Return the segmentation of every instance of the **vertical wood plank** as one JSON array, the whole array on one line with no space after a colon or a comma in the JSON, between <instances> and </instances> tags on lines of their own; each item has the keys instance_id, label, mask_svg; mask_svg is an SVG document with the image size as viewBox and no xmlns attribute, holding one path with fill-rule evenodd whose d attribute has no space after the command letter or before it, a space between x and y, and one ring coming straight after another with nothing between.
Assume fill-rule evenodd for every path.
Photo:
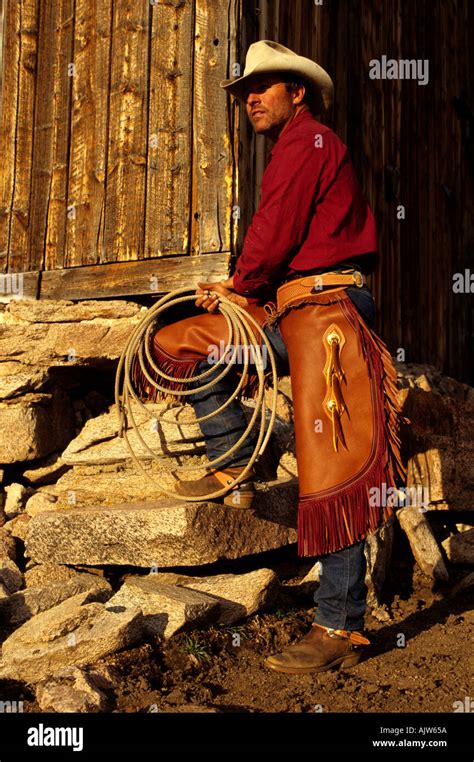
<instances>
[{"instance_id":1,"label":"vertical wood plank","mask_svg":"<svg viewBox=\"0 0 474 762\"><path fill-rule=\"evenodd\" d=\"M231 243L232 180L233 176L231 142L226 115L226 94L218 84L226 75L228 23L227 13L222 13L223 9L234 4L235 0L210 4L207 0L196 0L194 64L193 143L193 188L191 213L193 221L190 251L193 256L202 252L229 251Z\"/></svg>"},{"instance_id":2,"label":"vertical wood plank","mask_svg":"<svg viewBox=\"0 0 474 762\"><path fill-rule=\"evenodd\" d=\"M235 116L236 133L234 142L236 149L235 154L238 166L237 183L235 201L239 208L240 217L236 222L236 255L241 253L246 233L258 204L258 191L256 183L256 135L246 114L245 106L231 96L227 96L231 105L232 112ZM241 75L243 75L246 54L250 45L259 39L259 16L255 2L241 1L241 22L239 39L234 58L231 50L229 64L239 63L241 67ZM228 77L232 76L229 70Z\"/></svg>"},{"instance_id":3,"label":"vertical wood plank","mask_svg":"<svg viewBox=\"0 0 474 762\"><path fill-rule=\"evenodd\" d=\"M31 195L32 161L34 134L32 126L35 122L35 103L38 43L38 31L40 8L39 0L21 0L20 59L18 101L18 118L16 130L15 169L15 180L10 233L10 248L8 260L8 272L15 272L23 270L28 254L31 218Z\"/></svg>"},{"instance_id":4,"label":"vertical wood plank","mask_svg":"<svg viewBox=\"0 0 474 762\"><path fill-rule=\"evenodd\" d=\"M53 66L56 38L54 34L57 6L50 3L44 3L39 21L38 48L35 96L35 119L33 137L32 175L31 179L32 185L29 234L28 238L29 248L25 253L22 269L29 270L39 270L43 268L46 227L46 219L50 188L52 165L52 144L53 126L52 115L54 92L53 82L54 74Z\"/></svg>"},{"instance_id":5,"label":"vertical wood plank","mask_svg":"<svg viewBox=\"0 0 474 762\"><path fill-rule=\"evenodd\" d=\"M193 55L194 33L194 0L152 4L149 83L149 115L147 149L147 166L145 241L144 253L145 257L152 257L189 252L189 242L192 154Z\"/></svg>"},{"instance_id":6,"label":"vertical wood plank","mask_svg":"<svg viewBox=\"0 0 474 762\"><path fill-rule=\"evenodd\" d=\"M1 117L2 102L3 88L3 76L4 54L4 32L5 10L5 4L6 0L0 0L0 119Z\"/></svg>"},{"instance_id":7,"label":"vertical wood plank","mask_svg":"<svg viewBox=\"0 0 474 762\"><path fill-rule=\"evenodd\" d=\"M16 3L9 3L7 10L7 57L13 56L13 60L7 62L8 82L12 81L13 91L4 102L5 135L2 155L11 155L11 161L7 167L5 177L2 183L2 229L0 233L0 249L3 253L3 261L7 260L8 272L17 272L27 268L30 216L30 205L33 137L34 133L32 126L34 124L39 12L38 0L22 0Z\"/></svg>"},{"instance_id":8,"label":"vertical wood plank","mask_svg":"<svg viewBox=\"0 0 474 762\"><path fill-rule=\"evenodd\" d=\"M75 4L70 0L60 3L42 3L39 30L38 59L35 114L30 228L29 241L29 256L25 261L23 269L32 271L52 268L63 264L66 217L66 181L68 165L68 151L70 112L69 108L71 79L68 69L72 57L73 10Z\"/></svg>"},{"instance_id":9,"label":"vertical wood plank","mask_svg":"<svg viewBox=\"0 0 474 762\"><path fill-rule=\"evenodd\" d=\"M390 322L393 327L392 341L401 344L403 337L403 330L401 308L402 291L401 286L404 275L402 268L401 247L401 223L397 218L397 207L400 200L401 132L402 88L401 79L393 82L392 97L392 111L389 160L394 172L393 184L395 197L391 203L391 230L390 239L391 243L392 277L392 283L397 284L399 292L394 295L392 311L390 318ZM402 42L402 25L401 4L403 0L393 0L393 44L394 54L397 58L401 58ZM385 289L390 288L390 284L386 282ZM397 348L393 347L393 351Z\"/></svg>"},{"instance_id":10,"label":"vertical wood plank","mask_svg":"<svg viewBox=\"0 0 474 762\"><path fill-rule=\"evenodd\" d=\"M2 118L0 134L0 154L3 158L0 176L0 258L1 268L3 272L7 271L10 242L10 229L11 225L15 178L16 129L18 116L18 97L20 58L20 41L21 7L19 3L9 3L5 10L4 27L4 71L5 93L8 87L8 99L5 94L2 101Z\"/></svg>"},{"instance_id":11,"label":"vertical wood plank","mask_svg":"<svg viewBox=\"0 0 474 762\"><path fill-rule=\"evenodd\" d=\"M409 95L415 106L415 121L417 154L415 163L410 169L410 185L411 207L418 212L417 228L420 232L418 252L419 268L410 267L410 278L412 282L412 293L416 307L417 317L424 315L424 331L428 334L432 334L432 329L436 321L437 304L428 302L432 299L429 258L436 245L434 238L436 223L431 217L432 211L438 206L440 187L438 183L438 172L435 142L430 132L433 105L438 110L436 106L439 95L435 80L442 76L437 55L432 45L433 22L428 20L433 4L424 0L419 0L416 8L418 16L414 30L416 44L414 58L422 60L429 59L431 69L429 85L419 86L416 81L411 80ZM416 331L412 339L412 352L419 356L421 350L420 332ZM444 353L445 336L437 336L436 343L439 347L436 356L440 350ZM436 342L426 336L427 345L425 349L430 352ZM440 302L446 299L446 288Z\"/></svg>"},{"instance_id":12,"label":"vertical wood plank","mask_svg":"<svg viewBox=\"0 0 474 762\"><path fill-rule=\"evenodd\" d=\"M69 154L72 79L70 66L73 62L74 16L74 0L63 0L54 7L54 27L53 38L43 44L51 46L53 52L50 59L52 67L52 94L43 94L48 104L49 116L52 127L49 135L51 163L50 168L45 166L45 173L52 172L43 179L44 185L49 184L46 211L45 225L44 258L42 268L46 270L63 267L65 262L67 211L67 188L70 163ZM33 269L36 261L40 267L40 250L32 247L31 265ZM42 218L37 221L39 236Z\"/></svg>"},{"instance_id":13,"label":"vertical wood plank","mask_svg":"<svg viewBox=\"0 0 474 762\"><path fill-rule=\"evenodd\" d=\"M109 108L111 26L112 12L112 0L76 0L73 67L72 76L71 128L67 203L68 207L67 224L67 241L64 264L68 267L93 264L106 260L104 233L105 199ZM117 52L117 56L123 60L126 51Z\"/></svg>"},{"instance_id":14,"label":"vertical wood plank","mask_svg":"<svg viewBox=\"0 0 474 762\"><path fill-rule=\"evenodd\" d=\"M233 259L231 268L232 272L238 245L243 239L243 229L245 211L239 202L240 198L239 190L241 182L251 173L244 174L241 178L241 169L249 161L248 151L242 152L242 147L245 140L245 126L246 117L242 113L237 101L226 94L226 108L231 140L233 171L232 196L231 241L231 252ZM241 61L241 45L244 32L243 27L243 0L238 0L231 5L228 19L229 23L227 45L227 61L225 78L230 80L235 74L234 66ZM245 200L244 207L252 203L250 192Z\"/></svg>"},{"instance_id":15,"label":"vertical wood plank","mask_svg":"<svg viewBox=\"0 0 474 762\"><path fill-rule=\"evenodd\" d=\"M443 190L443 202L449 206L451 219L451 234L453 243L447 277L451 285L452 312L448 317L449 344L451 349L448 366L452 375L474 385L474 356L472 351L463 349L471 347L474 333L474 308L471 294L456 295L452 292L453 274L467 270L473 273L474 235L474 218L472 211L474 204L474 145L472 133L474 78L473 67L465 66L464 51L470 51L471 56L474 49L474 9L470 0L452 0L445 37L447 41L446 54L446 102L452 107L448 142L451 147L451 155L445 153L446 165L447 187L454 192L450 200ZM455 35L449 33L454 24Z\"/></svg>"},{"instance_id":16,"label":"vertical wood plank","mask_svg":"<svg viewBox=\"0 0 474 762\"><path fill-rule=\"evenodd\" d=\"M103 249L101 261L125 261L144 258L146 168L147 148L149 47L148 43L151 13L151 6L148 0L114 0L111 57L111 71L105 221ZM68 261L79 263L79 252L68 251Z\"/></svg>"},{"instance_id":17,"label":"vertical wood plank","mask_svg":"<svg viewBox=\"0 0 474 762\"><path fill-rule=\"evenodd\" d=\"M254 196L256 203L256 208L258 208L262 179L266 166L268 153L271 147L271 142L264 136L255 134L255 140L254 144L255 148L255 181ZM272 14L273 6L269 0L259 0L257 9L258 31L258 39L275 39L272 24ZM247 116L245 107L242 107L242 111L243 117L249 121Z\"/></svg>"}]
</instances>

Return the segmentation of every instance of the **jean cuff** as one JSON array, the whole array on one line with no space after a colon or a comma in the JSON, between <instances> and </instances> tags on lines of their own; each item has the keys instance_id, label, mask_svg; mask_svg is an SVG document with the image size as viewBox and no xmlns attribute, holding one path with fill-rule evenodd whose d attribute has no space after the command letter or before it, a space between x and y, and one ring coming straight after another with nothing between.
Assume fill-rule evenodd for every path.
<instances>
[{"instance_id":1,"label":"jean cuff","mask_svg":"<svg viewBox=\"0 0 474 762\"><path fill-rule=\"evenodd\" d=\"M327 628L338 630L339 629L350 631L362 632L364 628L364 619L359 622L348 624L341 624L337 622L326 620L322 617L316 614L313 622Z\"/></svg>"}]
</instances>

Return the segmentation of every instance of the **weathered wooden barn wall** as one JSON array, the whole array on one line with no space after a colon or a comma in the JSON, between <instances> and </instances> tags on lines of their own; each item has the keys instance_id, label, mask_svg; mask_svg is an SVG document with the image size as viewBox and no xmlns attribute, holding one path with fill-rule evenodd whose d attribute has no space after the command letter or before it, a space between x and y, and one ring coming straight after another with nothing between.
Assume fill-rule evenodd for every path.
<instances>
[{"instance_id":1,"label":"weathered wooden barn wall","mask_svg":"<svg viewBox=\"0 0 474 762\"><path fill-rule=\"evenodd\" d=\"M253 24L254 39L272 39L319 62L334 77L335 102L324 120L347 143L359 177L377 218L382 265L371 281L379 309L378 329L393 351L404 350L407 362L429 362L462 381L474 383L472 295L453 293L453 275L469 268L474 275L474 185L474 96L473 92L474 4L469 0L323 0L319 6L312 0L248 0L245 17ZM412 80L374 80L369 78L369 62L384 55L394 59L429 59L429 82L425 87ZM405 206L405 220L397 220L397 206Z\"/></svg>"},{"instance_id":2,"label":"weathered wooden barn wall","mask_svg":"<svg viewBox=\"0 0 474 762\"><path fill-rule=\"evenodd\" d=\"M27 291L38 296L77 298L145 293L151 289L162 291L196 282L199 277L217 279L228 275L230 254L239 253L258 198L268 144L254 134L244 111L218 87L237 62L243 67L248 46L257 39L274 39L320 62L335 79L335 103L324 119L346 142L378 222L382 266L371 280L379 309L378 328L394 354L400 347L407 361L429 362L459 379L474 383L472 352L472 296L452 292L453 275L473 266L473 93L472 89L473 11L471 0L321 0L174 0L7 0L4 27L4 96L0 151L0 265L3 272L26 272ZM429 59L430 82L426 87L411 81L369 79L369 62L381 57ZM405 220L397 219L397 206L405 206Z\"/></svg>"},{"instance_id":3,"label":"weathered wooden barn wall","mask_svg":"<svg viewBox=\"0 0 474 762\"><path fill-rule=\"evenodd\" d=\"M1 111L1 97L3 85L3 32L4 10L4 4L3 0L0 0L0 113Z\"/></svg>"},{"instance_id":4,"label":"weathered wooden barn wall","mask_svg":"<svg viewBox=\"0 0 474 762\"><path fill-rule=\"evenodd\" d=\"M233 232L232 206L234 177L233 136L227 112L228 97L218 83L227 76L229 54L235 60L229 33L231 18L240 18L240 0L7 0L5 19L4 95L1 152L3 159L0 192L0 263L4 272L43 272L41 294L57 292L67 281L47 278L59 270L81 268L74 282L86 284L98 274L94 266L172 257L171 267L153 271L159 278L174 269L179 286L200 272L211 277L226 277ZM104 268L114 283L129 273L137 291L136 268ZM176 256L188 257L177 267ZM201 254L219 255L198 260Z\"/></svg>"}]
</instances>

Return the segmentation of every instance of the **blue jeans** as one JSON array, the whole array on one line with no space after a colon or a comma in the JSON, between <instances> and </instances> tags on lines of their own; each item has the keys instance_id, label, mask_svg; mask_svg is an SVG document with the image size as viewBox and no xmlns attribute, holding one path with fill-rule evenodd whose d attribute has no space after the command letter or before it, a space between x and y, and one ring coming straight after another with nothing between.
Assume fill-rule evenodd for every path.
<instances>
[{"instance_id":1,"label":"blue jeans","mask_svg":"<svg viewBox=\"0 0 474 762\"><path fill-rule=\"evenodd\" d=\"M364 551L365 540L340 551L321 557L322 571L319 588L315 600L318 604L318 610L314 621L322 625L336 629L362 629L367 593L367 589L364 582L366 565ZM209 461L225 453L237 442L247 427L247 422L239 402L235 399L223 412L199 424L206 441L207 453ZM231 371L210 389L187 397L197 416L201 417L217 409L228 399L236 385L236 375ZM279 375L289 375L288 353L278 325L267 326L264 331L274 353ZM375 307L373 297L367 286L360 288L354 286L347 289L347 293L369 326L373 327L375 318ZM257 438L255 427L233 456L224 459L215 466L220 469L230 466L245 466L253 453ZM198 367L199 374L209 368L208 360L202 360Z\"/></svg>"},{"instance_id":2,"label":"blue jeans","mask_svg":"<svg viewBox=\"0 0 474 762\"><path fill-rule=\"evenodd\" d=\"M320 584L314 595L315 602L318 606L314 620L317 624L335 629L362 630L364 626L364 617L368 589L365 583L366 561L364 551L365 539L342 550L322 556L319 560L320 566Z\"/></svg>"}]
</instances>

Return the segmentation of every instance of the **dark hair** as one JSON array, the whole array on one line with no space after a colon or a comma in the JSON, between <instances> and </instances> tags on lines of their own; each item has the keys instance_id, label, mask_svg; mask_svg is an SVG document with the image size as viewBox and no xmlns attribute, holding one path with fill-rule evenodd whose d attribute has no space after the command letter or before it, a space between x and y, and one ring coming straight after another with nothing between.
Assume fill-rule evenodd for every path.
<instances>
[{"instance_id":1,"label":"dark hair","mask_svg":"<svg viewBox=\"0 0 474 762\"><path fill-rule=\"evenodd\" d=\"M305 86L305 92L302 103L306 103L314 116L319 116L324 110L323 102L319 90L311 85L305 78L291 73L282 73L282 80L286 85L287 92L291 92L298 87L301 86Z\"/></svg>"}]
</instances>

